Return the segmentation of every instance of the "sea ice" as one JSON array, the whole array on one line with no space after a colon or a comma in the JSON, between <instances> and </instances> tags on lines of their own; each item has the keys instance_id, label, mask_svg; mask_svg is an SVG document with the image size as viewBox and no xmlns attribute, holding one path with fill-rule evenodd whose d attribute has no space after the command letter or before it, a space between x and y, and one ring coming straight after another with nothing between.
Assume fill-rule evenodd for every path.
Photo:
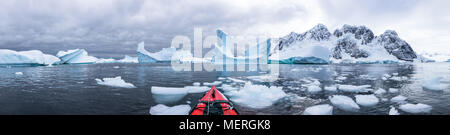
<instances>
[{"instance_id":1,"label":"sea ice","mask_svg":"<svg viewBox=\"0 0 450 135\"><path fill-rule=\"evenodd\" d=\"M188 115L191 108L189 105L179 105L171 107L165 106L167 105L159 104L158 105L151 107L149 113L152 115Z\"/></svg>"},{"instance_id":2,"label":"sea ice","mask_svg":"<svg viewBox=\"0 0 450 135\"><path fill-rule=\"evenodd\" d=\"M166 87L162 87L152 86L151 88L152 96L155 100L158 103L167 104L171 104L179 101L185 97L188 93L188 89L184 88Z\"/></svg>"},{"instance_id":3,"label":"sea ice","mask_svg":"<svg viewBox=\"0 0 450 135\"><path fill-rule=\"evenodd\" d=\"M347 111L356 111L360 109L360 107L349 97L341 95L332 95L334 96L330 96L329 98L332 104L338 108Z\"/></svg>"},{"instance_id":4,"label":"sea ice","mask_svg":"<svg viewBox=\"0 0 450 135\"><path fill-rule=\"evenodd\" d=\"M377 89L374 93L374 94L379 95L385 94L387 91L381 88Z\"/></svg>"},{"instance_id":5,"label":"sea ice","mask_svg":"<svg viewBox=\"0 0 450 135\"><path fill-rule=\"evenodd\" d=\"M96 78L97 84L109 86L115 87L130 88L136 88L133 84L125 82L121 77L122 76L118 76L114 78L103 78L103 80L99 79Z\"/></svg>"},{"instance_id":6,"label":"sea ice","mask_svg":"<svg viewBox=\"0 0 450 135\"><path fill-rule=\"evenodd\" d=\"M367 92L370 90L366 89L372 86L368 85L363 85L359 86L349 85L339 85L338 89L345 92L351 92L356 93L363 92Z\"/></svg>"},{"instance_id":7,"label":"sea ice","mask_svg":"<svg viewBox=\"0 0 450 135\"><path fill-rule=\"evenodd\" d=\"M327 104L323 104L321 105L317 105L306 108L304 112L303 111L303 115L332 115L333 110L333 106Z\"/></svg>"},{"instance_id":8,"label":"sea ice","mask_svg":"<svg viewBox=\"0 0 450 135\"><path fill-rule=\"evenodd\" d=\"M217 86L222 84L222 82L220 81L215 81L211 83L207 82L204 82L203 85L208 86L213 86L213 85Z\"/></svg>"},{"instance_id":9,"label":"sea ice","mask_svg":"<svg viewBox=\"0 0 450 135\"><path fill-rule=\"evenodd\" d=\"M406 101L404 101L408 98L401 95L397 95L399 96L394 97L390 100L391 102L400 103L406 103Z\"/></svg>"},{"instance_id":10,"label":"sea ice","mask_svg":"<svg viewBox=\"0 0 450 135\"><path fill-rule=\"evenodd\" d=\"M399 89L393 88L389 88L389 93L398 93L399 91Z\"/></svg>"},{"instance_id":11,"label":"sea ice","mask_svg":"<svg viewBox=\"0 0 450 135\"><path fill-rule=\"evenodd\" d=\"M401 109L403 111L410 113L429 113L432 109L432 107L428 105L420 103L416 104L411 104L410 103L406 104L400 105L399 109Z\"/></svg>"},{"instance_id":12,"label":"sea ice","mask_svg":"<svg viewBox=\"0 0 450 135\"><path fill-rule=\"evenodd\" d=\"M278 87L274 86L269 87L262 85L255 85L250 82L247 82L244 86L244 87L239 90L235 91L231 91L227 92L227 94L234 103L251 108L256 108L258 109L268 107L282 98L286 96L286 94L282 89L282 87Z\"/></svg>"},{"instance_id":13,"label":"sea ice","mask_svg":"<svg viewBox=\"0 0 450 135\"><path fill-rule=\"evenodd\" d=\"M21 72L15 72L15 75L23 75L23 73Z\"/></svg>"},{"instance_id":14,"label":"sea ice","mask_svg":"<svg viewBox=\"0 0 450 135\"><path fill-rule=\"evenodd\" d=\"M200 93L205 92L211 89L210 87L202 86L185 86L184 88L186 89L188 93Z\"/></svg>"},{"instance_id":15,"label":"sea ice","mask_svg":"<svg viewBox=\"0 0 450 135\"><path fill-rule=\"evenodd\" d=\"M201 85L200 82L194 82L193 85L196 86L200 86Z\"/></svg>"},{"instance_id":16,"label":"sea ice","mask_svg":"<svg viewBox=\"0 0 450 135\"><path fill-rule=\"evenodd\" d=\"M326 91L332 92L336 92L337 91L337 87L333 85L334 86L325 86L324 89Z\"/></svg>"},{"instance_id":17,"label":"sea ice","mask_svg":"<svg viewBox=\"0 0 450 135\"><path fill-rule=\"evenodd\" d=\"M377 104L378 104L379 100L376 96L372 94L373 95L357 95L355 96L356 100L356 104L357 103L362 106L367 106L365 107L373 106Z\"/></svg>"},{"instance_id":18,"label":"sea ice","mask_svg":"<svg viewBox=\"0 0 450 135\"><path fill-rule=\"evenodd\" d=\"M424 89L429 90L439 91L443 90L449 86L446 84L442 84L441 85L440 80L444 78L442 77L434 77L423 81L422 86Z\"/></svg>"},{"instance_id":19,"label":"sea ice","mask_svg":"<svg viewBox=\"0 0 450 135\"><path fill-rule=\"evenodd\" d=\"M311 86L307 86L307 91L311 93L316 93L322 91L322 90L319 86L313 85L309 85Z\"/></svg>"},{"instance_id":20,"label":"sea ice","mask_svg":"<svg viewBox=\"0 0 450 135\"><path fill-rule=\"evenodd\" d=\"M398 111L394 106L390 106L389 116L390 115L400 115Z\"/></svg>"}]
</instances>

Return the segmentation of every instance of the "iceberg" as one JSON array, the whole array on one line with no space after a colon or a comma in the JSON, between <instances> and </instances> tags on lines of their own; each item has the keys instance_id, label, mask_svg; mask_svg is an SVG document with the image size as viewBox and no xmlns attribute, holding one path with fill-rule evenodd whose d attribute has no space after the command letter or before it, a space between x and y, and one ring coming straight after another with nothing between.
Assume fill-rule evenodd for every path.
<instances>
[{"instance_id":1,"label":"iceberg","mask_svg":"<svg viewBox=\"0 0 450 135\"><path fill-rule=\"evenodd\" d=\"M114 78L103 78L103 80L95 78L97 79L95 79L97 83L97 84L102 85L114 87L129 88L136 88L133 84L125 82L121 77L122 76L118 76Z\"/></svg>"},{"instance_id":2,"label":"iceberg","mask_svg":"<svg viewBox=\"0 0 450 135\"><path fill-rule=\"evenodd\" d=\"M61 60L58 64L92 64L99 60L95 57L91 56L89 56L87 51L83 49L73 49L75 50L59 51L56 56Z\"/></svg>"},{"instance_id":3,"label":"iceberg","mask_svg":"<svg viewBox=\"0 0 450 135\"><path fill-rule=\"evenodd\" d=\"M345 111L353 111L351 112L357 111L361 108L349 97L341 95L332 95L334 96L330 96L329 98L332 104L338 108Z\"/></svg>"},{"instance_id":4,"label":"iceberg","mask_svg":"<svg viewBox=\"0 0 450 135\"><path fill-rule=\"evenodd\" d=\"M270 49L271 43L271 39L266 40L266 41L261 43L257 43L257 45L251 47L247 50L244 52L246 56L235 56L233 52L234 52L233 48L232 38L226 34L226 33L221 30L216 30L217 34L218 40L217 44L214 45L214 55L212 59L212 63L219 65L230 64L268 64L268 57Z\"/></svg>"},{"instance_id":5,"label":"iceberg","mask_svg":"<svg viewBox=\"0 0 450 135\"><path fill-rule=\"evenodd\" d=\"M138 63L139 61L138 62L138 57L133 57L126 55L125 55L123 59L117 60L118 63Z\"/></svg>"},{"instance_id":6,"label":"iceberg","mask_svg":"<svg viewBox=\"0 0 450 135\"><path fill-rule=\"evenodd\" d=\"M282 89L282 87L278 87L274 86L269 87L262 85L255 85L250 82L247 82L244 86L244 87L239 90L231 91L226 92L225 94L228 95L233 102L239 105L246 106L246 107L260 109L265 108L270 106L274 103L285 97L287 95Z\"/></svg>"},{"instance_id":7,"label":"iceberg","mask_svg":"<svg viewBox=\"0 0 450 135\"><path fill-rule=\"evenodd\" d=\"M406 104L400 105L399 109L405 112L412 113L429 113L432 109L432 107L428 105L420 103L416 104L408 104L410 103Z\"/></svg>"},{"instance_id":8,"label":"iceberg","mask_svg":"<svg viewBox=\"0 0 450 135\"><path fill-rule=\"evenodd\" d=\"M0 65L24 66L42 66L55 64L56 62L60 61L60 59L52 55L42 53L41 51L37 50L23 51L19 51L19 52L11 50L5 49L0 49Z\"/></svg>"},{"instance_id":9,"label":"iceberg","mask_svg":"<svg viewBox=\"0 0 450 135\"><path fill-rule=\"evenodd\" d=\"M430 90L439 91L443 90L449 86L446 84L442 84L441 85L440 80L444 78L442 77L434 77L423 81L422 86L425 90Z\"/></svg>"},{"instance_id":10,"label":"iceberg","mask_svg":"<svg viewBox=\"0 0 450 135\"><path fill-rule=\"evenodd\" d=\"M303 115L332 115L333 109L334 108L330 105L326 104L321 104L323 105L317 105L306 108L304 112L303 111Z\"/></svg>"},{"instance_id":11,"label":"iceberg","mask_svg":"<svg viewBox=\"0 0 450 135\"><path fill-rule=\"evenodd\" d=\"M167 105L159 104L155 106L152 106L149 111L150 114L153 115L188 115L191 108L189 105L179 105L171 107L165 106Z\"/></svg>"},{"instance_id":12,"label":"iceberg","mask_svg":"<svg viewBox=\"0 0 450 135\"><path fill-rule=\"evenodd\" d=\"M368 107L372 106L376 106L374 105L378 104L379 100L376 96L372 94L373 95L357 95L355 96L356 100L356 103L362 106Z\"/></svg>"},{"instance_id":13,"label":"iceberg","mask_svg":"<svg viewBox=\"0 0 450 135\"><path fill-rule=\"evenodd\" d=\"M168 48L164 48L158 52L154 53L151 53L146 50L145 49L145 44L146 43L142 42L138 44L137 52L138 58L137 58L139 63L161 63L174 61L178 61L182 62L184 61L193 60L193 55L188 51L183 50L179 51L176 50L176 48L171 48L173 47Z\"/></svg>"}]
</instances>

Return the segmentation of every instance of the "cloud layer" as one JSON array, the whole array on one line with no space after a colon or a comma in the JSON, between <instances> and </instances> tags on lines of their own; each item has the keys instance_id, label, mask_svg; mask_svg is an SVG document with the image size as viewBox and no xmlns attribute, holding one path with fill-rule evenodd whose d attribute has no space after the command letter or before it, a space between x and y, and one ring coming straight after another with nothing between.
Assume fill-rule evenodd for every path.
<instances>
[{"instance_id":1,"label":"cloud layer","mask_svg":"<svg viewBox=\"0 0 450 135\"><path fill-rule=\"evenodd\" d=\"M177 35L192 36L194 27L202 28L205 35L214 34L216 28L221 28L233 35L258 35L263 34L277 37L285 35L292 31L302 32L312 27L318 23L322 23L328 26L330 30L340 27L344 24L365 25L374 30L375 34L380 34L387 29L394 29L417 50L428 51L450 50L448 46L450 42L450 19L449 10L444 6L450 4L446 1L435 1L425 0L421 1L407 0L371 0L367 1L353 0L345 0L335 1L331 0L307 1L288 0L278 1L273 0L263 1L219 0L215 1L161 0L89 0L73 0L69 1L51 0L1 0L0 5L0 43L0 48L19 50L39 49L52 54L59 50L79 48L86 48L93 56L108 57L119 57L125 54L134 54L138 42L145 41L149 49L154 52L164 47L168 47L172 38Z\"/></svg>"}]
</instances>

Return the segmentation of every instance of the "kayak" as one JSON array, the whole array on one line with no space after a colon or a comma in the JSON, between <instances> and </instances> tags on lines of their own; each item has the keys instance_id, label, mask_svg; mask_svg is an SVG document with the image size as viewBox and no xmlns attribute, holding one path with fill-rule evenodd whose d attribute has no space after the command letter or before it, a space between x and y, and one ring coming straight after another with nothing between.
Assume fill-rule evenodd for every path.
<instances>
[{"instance_id":1,"label":"kayak","mask_svg":"<svg viewBox=\"0 0 450 135\"><path fill-rule=\"evenodd\" d=\"M238 111L234 108L232 103L219 91L214 87L216 86L212 86L212 88L207 92L205 94L199 101L199 103L191 110L190 115L239 115Z\"/></svg>"}]
</instances>

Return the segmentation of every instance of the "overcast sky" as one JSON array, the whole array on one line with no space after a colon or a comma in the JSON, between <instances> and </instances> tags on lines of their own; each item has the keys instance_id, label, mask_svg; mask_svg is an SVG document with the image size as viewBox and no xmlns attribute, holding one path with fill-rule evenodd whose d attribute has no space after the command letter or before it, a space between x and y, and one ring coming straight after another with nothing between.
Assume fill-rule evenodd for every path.
<instances>
[{"instance_id":1,"label":"overcast sky","mask_svg":"<svg viewBox=\"0 0 450 135\"><path fill-rule=\"evenodd\" d=\"M358 25L365 25L374 31L376 35L382 34L385 30L390 29L394 30L418 52L433 52L450 53L450 1L446 0L314 0L307 1L297 0L263 0L248 1L240 0L213 0L209 1L201 0L106 0L0 0L0 49L26 50L37 49L54 55L58 50L81 48L86 48L91 55L102 57L119 57L125 54L135 54L136 44L141 41L145 41L147 50L154 52L164 47L170 46L171 39L177 35L192 36L194 27L202 28L205 35L213 34L218 27L233 35L269 35L275 37L281 37L292 31L299 32L304 32L319 23L325 24L331 32L345 24Z\"/></svg>"}]
</instances>

